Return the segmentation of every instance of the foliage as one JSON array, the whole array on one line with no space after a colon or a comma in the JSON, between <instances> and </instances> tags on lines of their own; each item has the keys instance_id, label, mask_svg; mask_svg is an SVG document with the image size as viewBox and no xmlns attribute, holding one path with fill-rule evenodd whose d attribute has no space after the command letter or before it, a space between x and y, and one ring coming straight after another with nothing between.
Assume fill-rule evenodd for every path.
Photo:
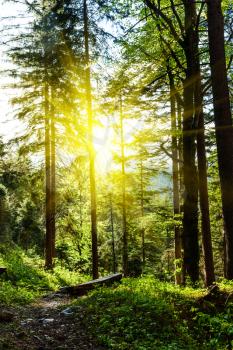
<instances>
[{"instance_id":1,"label":"foliage","mask_svg":"<svg viewBox=\"0 0 233 350\"><path fill-rule=\"evenodd\" d=\"M22 304L30 302L36 298L50 291L58 290L61 286L79 283L87 279L87 276L79 274L75 272L71 272L63 267L59 266L56 267L53 272L44 270L44 263L42 259L32 251L30 251L26 254L22 249L15 245L0 245L0 265L7 267L7 272L4 276L0 278L0 304L13 304L18 303Z\"/></svg>"},{"instance_id":2,"label":"foliage","mask_svg":"<svg viewBox=\"0 0 233 350\"><path fill-rule=\"evenodd\" d=\"M112 289L102 288L93 292L86 298L76 303L83 305L87 310L85 316L85 325L91 332L97 336L101 344L106 345L108 349L128 350L171 349L219 349L217 350L230 349L233 340L232 317L232 310L233 304L230 302L224 311L218 312L217 307L202 309L200 302L201 298L206 294L206 290L200 289L194 289L190 287L182 288L169 283L159 281L151 277L137 279L124 279L121 285L115 285ZM232 285L228 285L232 292Z\"/></svg>"}]
</instances>

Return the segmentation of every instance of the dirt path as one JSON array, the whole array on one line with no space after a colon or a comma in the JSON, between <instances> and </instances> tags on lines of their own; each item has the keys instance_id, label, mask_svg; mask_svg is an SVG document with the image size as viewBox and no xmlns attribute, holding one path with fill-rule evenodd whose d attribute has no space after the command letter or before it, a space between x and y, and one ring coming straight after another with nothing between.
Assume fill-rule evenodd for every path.
<instances>
[{"instance_id":1,"label":"dirt path","mask_svg":"<svg viewBox=\"0 0 233 350\"><path fill-rule=\"evenodd\" d=\"M59 297L48 296L50 297L40 299L35 303L26 307L9 308L5 307L0 309L0 350L10 349L15 350L19 349L30 350L70 349L87 350L103 350L103 348L96 345L95 340L88 335L83 325L84 314L82 308L78 306L70 306L71 300L65 296Z\"/></svg>"}]
</instances>

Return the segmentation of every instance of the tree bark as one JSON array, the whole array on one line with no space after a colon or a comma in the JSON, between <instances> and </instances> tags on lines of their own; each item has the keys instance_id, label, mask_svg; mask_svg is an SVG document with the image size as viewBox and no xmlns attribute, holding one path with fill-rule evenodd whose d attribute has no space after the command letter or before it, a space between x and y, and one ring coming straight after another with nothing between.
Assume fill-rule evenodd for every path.
<instances>
[{"instance_id":1,"label":"tree bark","mask_svg":"<svg viewBox=\"0 0 233 350\"><path fill-rule=\"evenodd\" d=\"M210 221L209 210L209 198L208 194L207 171L207 164L205 148L204 123L203 111L200 111L199 118L197 136L197 149L198 167L199 189L200 205L201 213L202 235L202 243L204 256L205 272L205 282L206 286L210 286L215 280L214 268L213 255L211 233Z\"/></svg>"},{"instance_id":2,"label":"tree bark","mask_svg":"<svg viewBox=\"0 0 233 350\"><path fill-rule=\"evenodd\" d=\"M140 162L140 196L141 216L142 220L144 216L144 193L143 176L143 161L141 157ZM145 267L145 230L144 225L142 222L141 235L142 258L143 268Z\"/></svg>"},{"instance_id":3,"label":"tree bark","mask_svg":"<svg viewBox=\"0 0 233 350\"><path fill-rule=\"evenodd\" d=\"M89 158L90 160L90 184L91 206L91 226L92 248L92 271L93 279L97 279L99 274L98 269L98 251L97 228L97 224L96 201L96 191L95 168L95 157L93 143L93 116L92 105L91 82L90 60L89 51L89 24L88 13L87 2L88 1L84 0L83 4L84 16L84 29L85 51L85 61L86 65L85 72L85 79L86 97L88 120Z\"/></svg>"},{"instance_id":4,"label":"tree bark","mask_svg":"<svg viewBox=\"0 0 233 350\"><path fill-rule=\"evenodd\" d=\"M110 192L110 217L111 227L112 243L112 251L113 265L113 269L114 275L117 271L117 263L116 259L115 244L115 239L114 224L113 211L112 196Z\"/></svg>"},{"instance_id":5,"label":"tree bark","mask_svg":"<svg viewBox=\"0 0 233 350\"><path fill-rule=\"evenodd\" d=\"M122 274L118 273L104 277L91 281L81 284L74 286L69 286L63 287L57 292L68 294L75 296L81 296L85 295L90 291L99 286L111 286L113 283L118 282L122 279Z\"/></svg>"},{"instance_id":6,"label":"tree bark","mask_svg":"<svg viewBox=\"0 0 233 350\"><path fill-rule=\"evenodd\" d=\"M49 79L48 70L48 49L49 51L47 34L48 32L48 25L46 15L44 21L44 34L43 49L44 53L43 57L44 63L44 100L44 114L45 146L45 209L45 224L46 228L45 239L45 269L53 269L53 249L52 251L53 234L51 228L51 211L52 205L51 188L51 132L50 99ZM45 1L43 0L42 3L45 8Z\"/></svg>"},{"instance_id":7,"label":"tree bark","mask_svg":"<svg viewBox=\"0 0 233 350\"><path fill-rule=\"evenodd\" d=\"M185 34L184 49L187 63L186 76L183 86L184 92L184 103L183 126L183 158L184 162L183 166L184 188L184 202L183 209L184 213L183 218L183 236L184 258L184 269L194 284L199 278L199 255L198 232L198 182L196 164L195 165L196 147L195 143L196 135L194 120L194 105L193 101L194 97L194 56L193 45L195 37L195 4L194 0L184 0L185 10Z\"/></svg>"},{"instance_id":8,"label":"tree bark","mask_svg":"<svg viewBox=\"0 0 233 350\"><path fill-rule=\"evenodd\" d=\"M56 254L55 253L55 248L56 226L56 139L55 118L55 114L54 101L55 97L53 87L51 89L51 122L50 126L51 134L51 229L51 237L52 235L51 242L52 258L54 259Z\"/></svg>"},{"instance_id":9,"label":"tree bark","mask_svg":"<svg viewBox=\"0 0 233 350\"><path fill-rule=\"evenodd\" d=\"M213 99L217 149L222 201L223 214L225 230L225 238L226 252L225 271L227 279L233 279L233 138L232 121L226 65L224 41L224 23L220 0L207 0L208 33L209 37L209 47L211 71Z\"/></svg>"},{"instance_id":10,"label":"tree bark","mask_svg":"<svg viewBox=\"0 0 233 350\"><path fill-rule=\"evenodd\" d=\"M122 219L123 249L123 257L122 255L123 263L123 272L124 276L128 276L128 236L127 228L126 207L126 196L125 169L125 156L124 135L124 129L123 120L124 118L123 113L122 100L122 96L120 96L120 124L121 144L121 157L122 177Z\"/></svg>"},{"instance_id":11,"label":"tree bark","mask_svg":"<svg viewBox=\"0 0 233 350\"><path fill-rule=\"evenodd\" d=\"M205 282L206 286L210 286L215 280L214 266L212 245L211 232L210 220L209 205L208 184L207 179L207 164L205 144L205 131L204 124L203 101L203 94L201 80L201 75L199 57L199 51L198 49L199 39L197 34L197 40L195 58L195 66L196 74L195 72L196 80L194 97L195 105L195 117L197 125L197 149L198 169L199 191L200 206L201 214L202 236L202 244L204 256L205 274Z\"/></svg>"},{"instance_id":12,"label":"tree bark","mask_svg":"<svg viewBox=\"0 0 233 350\"><path fill-rule=\"evenodd\" d=\"M178 216L180 215L180 210L179 187L179 175L178 152L177 135L176 137L177 132L176 109L176 102L175 93L174 78L172 73L168 64L167 70L169 79L170 91L171 120L172 144L172 168L173 190L173 206L174 220L178 220ZM178 286L182 283L182 245L181 234L179 224L178 226L176 222L174 225L175 241L175 281Z\"/></svg>"},{"instance_id":13,"label":"tree bark","mask_svg":"<svg viewBox=\"0 0 233 350\"><path fill-rule=\"evenodd\" d=\"M44 103L45 125L45 188L46 186L45 193L45 213L46 229L45 252L45 267L48 269L52 269L53 265L52 242L51 219L51 158L50 127L49 104L49 87L47 81L45 81L44 92Z\"/></svg>"},{"instance_id":14,"label":"tree bark","mask_svg":"<svg viewBox=\"0 0 233 350\"><path fill-rule=\"evenodd\" d=\"M182 126L182 119L183 115L182 110L183 106L181 104L179 99L176 99L177 113L177 119L178 129L180 134L178 140L178 149L179 169L179 189L180 207L180 211L181 217L183 214L183 205L181 205L184 191L183 170L183 147ZM185 283L185 272L184 261L183 256L184 258L183 243L183 226L180 227L181 247L181 252L182 264L181 269L182 267L181 278L181 284L184 285Z\"/></svg>"}]
</instances>

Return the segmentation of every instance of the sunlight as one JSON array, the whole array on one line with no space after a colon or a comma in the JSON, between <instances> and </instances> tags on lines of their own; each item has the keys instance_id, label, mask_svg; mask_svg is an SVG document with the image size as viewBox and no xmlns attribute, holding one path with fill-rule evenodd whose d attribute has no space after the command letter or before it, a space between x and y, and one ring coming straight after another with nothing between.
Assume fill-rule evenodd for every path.
<instances>
[{"instance_id":1,"label":"sunlight","mask_svg":"<svg viewBox=\"0 0 233 350\"><path fill-rule=\"evenodd\" d=\"M101 126L95 126L93 130L93 141L96 154L96 170L100 173L107 173L111 168L113 157L112 131L109 125L105 125Z\"/></svg>"},{"instance_id":2,"label":"sunlight","mask_svg":"<svg viewBox=\"0 0 233 350\"><path fill-rule=\"evenodd\" d=\"M95 161L97 173L106 174L114 168L118 168L113 159L114 154L120 153L120 135L119 130L114 130L113 126L109 122L109 120L103 119L101 121L101 125L95 126L93 130L93 142L96 155ZM134 139L135 130L136 131L140 130L141 123L133 119L127 120L127 118L124 122L124 129L125 151L125 155L130 156L135 153L134 147L130 146Z\"/></svg>"}]
</instances>

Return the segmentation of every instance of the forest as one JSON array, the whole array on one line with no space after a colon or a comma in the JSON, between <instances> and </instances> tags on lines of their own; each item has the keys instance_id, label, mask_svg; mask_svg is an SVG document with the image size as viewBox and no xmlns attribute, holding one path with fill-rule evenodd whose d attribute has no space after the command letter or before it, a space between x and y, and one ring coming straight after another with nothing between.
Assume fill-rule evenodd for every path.
<instances>
[{"instance_id":1,"label":"forest","mask_svg":"<svg viewBox=\"0 0 233 350\"><path fill-rule=\"evenodd\" d=\"M8 349L155 350L233 349L233 80L233 4L230 0L0 0L0 53L1 69L0 102L1 106L0 127L0 350Z\"/></svg>"}]
</instances>

